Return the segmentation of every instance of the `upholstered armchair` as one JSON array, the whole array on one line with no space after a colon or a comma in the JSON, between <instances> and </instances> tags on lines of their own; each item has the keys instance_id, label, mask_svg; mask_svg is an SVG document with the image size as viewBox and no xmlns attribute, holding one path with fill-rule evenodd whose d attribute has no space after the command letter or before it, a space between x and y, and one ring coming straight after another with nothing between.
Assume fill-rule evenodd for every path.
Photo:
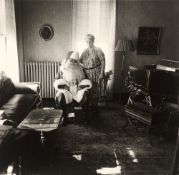
<instances>
[{"instance_id":1,"label":"upholstered armchair","mask_svg":"<svg viewBox=\"0 0 179 175\"><path fill-rule=\"evenodd\" d=\"M79 84L78 86L70 87L69 83L63 79L56 79L54 83L54 87L56 91L55 100L56 104L56 108L64 110L63 111L63 119L66 120L72 113L75 117L78 112L79 111L83 112L81 113L84 121L86 122L88 120L88 116L90 97L90 90L92 87L92 83L90 80L86 79L82 80Z\"/></svg>"}]
</instances>

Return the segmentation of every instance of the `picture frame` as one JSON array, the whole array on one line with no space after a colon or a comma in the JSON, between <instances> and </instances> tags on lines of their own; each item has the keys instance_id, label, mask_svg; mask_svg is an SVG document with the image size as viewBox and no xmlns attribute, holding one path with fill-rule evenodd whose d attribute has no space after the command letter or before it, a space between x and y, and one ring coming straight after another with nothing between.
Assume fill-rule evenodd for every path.
<instances>
[{"instance_id":1,"label":"picture frame","mask_svg":"<svg viewBox=\"0 0 179 175\"><path fill-rule=\"evenodd\" d=\"M159 55L160 53L160 46L162 31L162 27L139 27L138 35L137 48L137 54L140 55Z\"/></svg>"}]
</instances>

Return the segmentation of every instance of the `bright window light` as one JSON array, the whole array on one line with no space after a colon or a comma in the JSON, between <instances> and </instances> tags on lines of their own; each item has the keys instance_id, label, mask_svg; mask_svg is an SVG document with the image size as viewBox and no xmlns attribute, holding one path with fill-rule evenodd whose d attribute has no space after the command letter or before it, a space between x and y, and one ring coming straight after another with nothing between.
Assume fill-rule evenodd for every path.
<instances>
[{"instance_id":1,"label":"bright window light","mask_svg":"<svg viewBox=\"0 0 179 175\"><path fill-rule=\"evenodd\" d=\"M1 16L2 16L6 17L4 19L2 18L4 27L3 26L4 30L0 31L3 33L0 33L0 70L4 70L7 76L11 78L14 81L18 82L19 80L19 65L18 61L17 44L16 31L15 16L14 5L14 1L6 1L4 0L3 3L5 3L5 4L1 6ZM3 12L2 10L3 8Z\"/></svg>"},{"instance_id":2,"label":"bright window light","mask_svg":"<svg viewBox=\"0 0 179 175\"><path fill-rule=\"evenodd\" d=\"M1 34L0 35L0 71L2 71L3 70L4 72L7 68L6 59L6 49L5 36Z\"/></svg>"}]
</instances>

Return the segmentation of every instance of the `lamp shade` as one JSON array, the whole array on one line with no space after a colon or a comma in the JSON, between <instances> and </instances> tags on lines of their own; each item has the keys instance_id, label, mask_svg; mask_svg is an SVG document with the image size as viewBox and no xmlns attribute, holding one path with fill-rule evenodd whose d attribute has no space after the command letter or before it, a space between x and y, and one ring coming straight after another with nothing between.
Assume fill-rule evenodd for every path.
<instances>
[{"instance_id":1,"label":"lamp shade","mask_svg":"<svg viewBox=\"0 0 179 175\"><path fill-rule=\"evenodd\" d=\"M134 51L134 46L132 42L132 40L125 39L121 39L119 40L118 40L115 50L115 51L126 52L130 51Z\"/></svg>"}]
</instances>

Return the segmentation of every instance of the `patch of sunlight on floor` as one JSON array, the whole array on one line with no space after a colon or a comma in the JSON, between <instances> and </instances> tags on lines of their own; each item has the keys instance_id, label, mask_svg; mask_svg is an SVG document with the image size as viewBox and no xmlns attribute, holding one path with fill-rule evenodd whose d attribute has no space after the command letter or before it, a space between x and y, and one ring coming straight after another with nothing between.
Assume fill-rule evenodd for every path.
<instances>
[{"instance_id":1,"label":"patch of sunlight on floor","mask_svg":"<svg viewBox=\"0 0 179 175\"><path fill-rule=\"evenodd\" d=\"M82 155L80 153L79 155L75 154L73 156L76 160L81 161L82 159Z\"/></svg>"},{"instance_id":2,"label":"patch of sunlight on floor","mask_svg":"<svg viewBox=\"0 0 179 175\"><path fill-rule=\"evenodd\" d=\"M114 167L103 167L100 169L98 169L96 170L97 174L106 175L120 175L121 173L121 166L118 166Z\"/></svg>"},{"instance_id":3,"label":"patch of sunlight on floor","mask_svg":"<svg viewBox=\"0 0 179 175\"><path fill-rule=\"evenodd\" d=\"M120 175L121 173L121 169L122 167L120 165L120 161L119 161L116 153L116 149L113 150L113 151L115 159L116 165L118 166L114 167L103 167L100 169L98 169L96 170L97 174L106 175Z\"/></svg>"},{"instance_id":4,"label":"patch of sunlight on floor","mask_svg":"<svg viewBox=\"0 0 179 175\"><path fill-rule=\"evenodd\" d=\"M138 163L138 158L137 160L136 155L134 151L129 147L126 148L126 149L129 155L132 159L132 162L137 163Z\"/></svg>"},{"instance_id":5,"label":"patch of sunlight on floor","mask_svg":"<svg viewBox=\"0 0 179 175\"><path fill-rule=\"evenodd\" d=\"M136 159L133 159L134 164L135 163L138 163L138 159L134 158Z\"/></svg>"}]
</instances>

